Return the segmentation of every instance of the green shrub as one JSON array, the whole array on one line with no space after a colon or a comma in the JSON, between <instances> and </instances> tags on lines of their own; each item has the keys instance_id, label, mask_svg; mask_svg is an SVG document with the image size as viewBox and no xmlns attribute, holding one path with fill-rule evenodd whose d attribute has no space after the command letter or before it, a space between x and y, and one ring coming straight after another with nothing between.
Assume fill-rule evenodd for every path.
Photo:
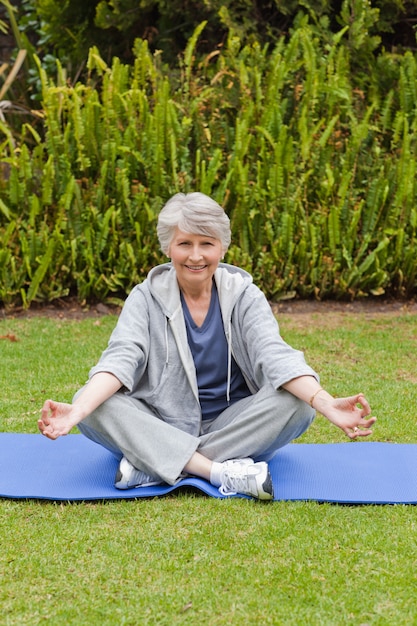
<instances>
[{"instance_id":1,"label":"green shrub","mask_svg":"<svg viewBox=\"0 0 417 626\"><path fill-rule=\"evenodd\" d=\"M28 123L23 124L18 146L5 122L0 122L2 169L9 174L0 181L0 300L7 304L52 299L72 292L82 299L118 297L143 278L151 266L162 260L155 236L155 219L163 203L175 192L197 190L212 196L226 208L232 222L233 244L226 259L250 270L272 300L285 297L348 298L387 292L408 297L416 292L416 263L416 57L409 52L401 56L382 55L376 66L379 75L369 73L366 89L359 89L352 79L350 50L343 43L346 27L329 41L320 39L305 18L288 40L281 38L273 48L254 43L244 45L232 31L225 46L201 59L196 56L196 44L206 24L202 23L190 39L177 72L168 72L158 53L151 54L145 41L136 42L134 66L125 65L116 57L109 67L94 48L90 49L87 80L70 87L59 64L56 82L38 65L42 86L44 130L41 134Z\"/></svg>"}]
</instances>

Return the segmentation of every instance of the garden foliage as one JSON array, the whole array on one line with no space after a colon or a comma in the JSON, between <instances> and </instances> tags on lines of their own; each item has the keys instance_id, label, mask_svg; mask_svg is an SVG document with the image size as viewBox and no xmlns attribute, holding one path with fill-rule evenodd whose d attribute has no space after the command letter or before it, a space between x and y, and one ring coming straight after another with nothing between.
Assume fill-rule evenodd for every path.
<instances>
[{"instance_id":1,"label":"garden foliage","mask_svg":"<svg viewBox=\"0 0 417 626\"><path fill-rule=\"evenodd\" d=\"M199 190L215 198L226 210L231 219L233 242L226 259L249 270L271 299L295 297L346 298L387 293L411 297L417 286L416 123L417 58L413 53L375 55L362 74L351 72L352 58L360 55L348 25L332 36L321 37L304 16L288 37L280 37L273 46L244 42L231 30L225 44L202 57L196 54L197 41L204 35L204 21L190 38L177 70L167 70L160 53L150 52L146 41L136 40L133 65L115 58L109 66L94 47L89 50L87 78L71 86L58 62L57 79L52 79L39 64L43 103L35 122L28 118L16 134L3 115L0 119L0 300L7 305L49 300L73 293L81 300L123 297L162 258L155 235L156 216L165 201L175 192Z\"/></svg>"}]
</instances>

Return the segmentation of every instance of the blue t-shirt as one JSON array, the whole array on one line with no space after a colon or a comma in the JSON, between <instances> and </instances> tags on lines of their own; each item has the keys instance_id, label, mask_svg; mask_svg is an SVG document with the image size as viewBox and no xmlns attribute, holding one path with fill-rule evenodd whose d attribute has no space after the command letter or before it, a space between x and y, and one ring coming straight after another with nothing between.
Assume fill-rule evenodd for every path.
<instances>
[{"instance_id":1,"label":"blue t-shirt","mask_svg":"<svg viewBox=\"0 0 417 626\"><path fill-rule=\"evenodd\" d=\"M188 341L194 361L196 369L200 403L202 411L203 419L212 419L216 417L229 405L244 397L250 395L250 391L238 366L232 356L231 372L230 401L227 401L228 346L224 330L217 290L214 281L209 309L203 324L199 327L192 318L182 294L181 298L187 332Z\"/></svg>"}]
</instances>

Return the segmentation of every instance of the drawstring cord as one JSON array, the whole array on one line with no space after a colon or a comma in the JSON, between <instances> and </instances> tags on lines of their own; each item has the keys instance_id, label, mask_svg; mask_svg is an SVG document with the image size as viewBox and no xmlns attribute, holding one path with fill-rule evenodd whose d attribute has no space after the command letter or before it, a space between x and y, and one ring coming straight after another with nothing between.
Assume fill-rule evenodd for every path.
<instances>
[{"instance_id":1,"label":"drawstring cord","mask_svg":"<svg viewBox=\"0 0 417 626\"><path fill-rule=\"evenodd\" d=\"M228 355L227 378L227 387L226 398L229 405L230 403L230 398L231 376L232 363L231 340L231 323L229 319L228 328Z\"/></svg>"},{"instance_id":2,"label":"drawstring cord","mask_svg":"<svg viewBox=\"0 0 417 626\"><path fill-rule=\"evenodd\" d=\"M166 353L166 359L165 364L167 365L169 361L169 352L168 333L168 319L169 318L165 317L165 335Z\"/></svg>"}]
</instances>

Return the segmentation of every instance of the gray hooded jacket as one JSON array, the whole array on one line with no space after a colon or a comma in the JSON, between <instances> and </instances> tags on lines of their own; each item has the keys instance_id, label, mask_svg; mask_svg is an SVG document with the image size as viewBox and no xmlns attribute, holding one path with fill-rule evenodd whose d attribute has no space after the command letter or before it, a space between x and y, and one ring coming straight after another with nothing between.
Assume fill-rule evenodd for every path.
<instances>
[{"instance_id":1,"label":"gray hooded jacket","mask_svg":"<svg viewBox=\"0 0 417 626\"><path fill-rule=\"evenodd\" d=\"M146 403L163 420L195 436L200 434L201 416L195 367L188 343L178 284L174 267L168 263L153 268L144 282L136 286L127 298L108 345L97 364L90 372L90 377L99 372L110 372L122 382L128 394ZM237 267L220 263L215 275L226 338L229 346L228 370L230 375L232 354L243 374L250 390L254 393L268 382L277 389L291 379L303 375L319 376L306 364L303 353L290 347L280 336L278 324L264 295L253 283L251 275Z\"/></svg>"}]
</instances>

